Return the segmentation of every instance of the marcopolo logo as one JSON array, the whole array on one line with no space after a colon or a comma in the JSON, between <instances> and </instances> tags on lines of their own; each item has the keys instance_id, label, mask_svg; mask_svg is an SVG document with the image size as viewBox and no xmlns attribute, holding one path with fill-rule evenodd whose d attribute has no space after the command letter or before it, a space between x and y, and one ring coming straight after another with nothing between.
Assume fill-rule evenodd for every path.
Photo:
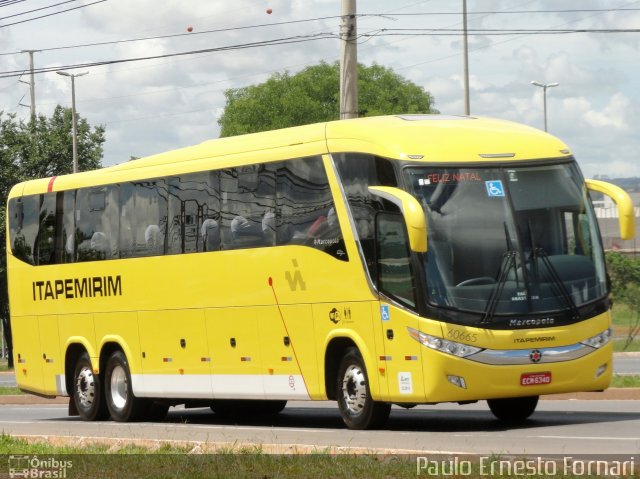
<instances>
[{"instance_id":1,"label":"marcopolo logo","mask_svg":"<svg viewBox=\"0 0 640 479\"><path fill-rule=\"evenodd\" d=\"M9 475L10 478L57 479L64 479L68 477L67 471L73 467L73 461L68 459L61 459L53 457L41 458L37 456L19 455L10 455L8 459Z\"/></svg>"}]
</instances>

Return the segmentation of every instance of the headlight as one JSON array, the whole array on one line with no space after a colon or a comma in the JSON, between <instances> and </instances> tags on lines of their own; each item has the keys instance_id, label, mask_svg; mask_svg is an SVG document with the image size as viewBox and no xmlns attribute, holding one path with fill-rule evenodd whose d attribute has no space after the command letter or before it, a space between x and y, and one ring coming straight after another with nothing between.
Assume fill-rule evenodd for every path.
<instances>
[{"instance_id":1,"label":"headlight","mask_svg":"<svg viewBox=\"0 0 640 479\"><path fill-rule=\"evenodd\" d=\"M419 342L426 347L461 358L468 357L481 351L483 349L465 344L447 340L426 334L409 327L407 329L411 337Z\"/></svg>"},{"instance_id":2,"label":"headlight","mask_svg":"<svg viewBox=\"0 0 640 479\"><path fill-rule=\"evenodd\" d=\"M580 343L592 347L596 349L600 348L605 345L610 341L612 332L610 328L599 334L585 340Z\"/></svg>"}]
</instances>

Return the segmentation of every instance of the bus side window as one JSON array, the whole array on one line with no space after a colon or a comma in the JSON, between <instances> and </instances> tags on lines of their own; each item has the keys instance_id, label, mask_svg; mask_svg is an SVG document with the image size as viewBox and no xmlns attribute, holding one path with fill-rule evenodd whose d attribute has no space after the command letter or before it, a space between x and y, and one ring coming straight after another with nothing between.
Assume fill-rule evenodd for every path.
<instances>
[{"instance_id":1,"label":"bus side window","mask_svg":"<svg viewBox=\"0 0 640 479\"><path fill-rule=\"evenodd\" d=\"M360 244L365 257L371 278L377 278L376 265L374 231L374 219L377 211L391 210L396 211L396 207L391 204L371 195L368 190L368 186L398 186L393 166L389 160L366 154L348 153L333 156L349 205Z\"/></svg>"},{"instance_id":2,"label":"bus side window","mask_svg":"<svg viewBox=\"0 0 640 479\"><path fill-rule=\"evenodd\" d=\"M62 196L62 211L59 210L59 196L58 199L58 209L57 214L62 216L57 219L58 224L62 227L58 228L56 241L57 243L56 250L57 262L62 263L66 263L75 262L76 258L75 219L75 204L76 190L69 190L57 194Z\"/></svg>"},{"instance_id":3,"label":"bus side window","mask_svg":"<svg viewBox=\"0 0 640 479\"><path fill-rule=\"evenodd\" d=\"M229 233L227 237L227 247L234 249L269 246L274 245L275 235L275 170L272 165L257 164L237 168L230 172L223 173L227 179L224 183L223 198L226 198L225 207L225 215L229 223ZM229 176L235 177L237 181L230 181Z\"/></svg>"},{"instance_id":4,"label":"bus side window","mask_svg":"<svg viewBox=\"0 0 640 479\"><path fill-rule=\"evenodd\" d=\"M78 254L77 261L87 261L118 258L119 230L119 212L118 193L119 189L117 185L110 185L96 188L87 188L78 190L76 206L76 241Z\"/></svg>"},{"instance_id":5,"label":"bus side window","mask_svg":"<svg viewBox=\"0 0 640 479\"><path fill-rule=\"evenodd\" d=\"M310 157L286 161L278 171L278 193L277 244L302 244L313 247L342 260L347 260L346 250L344 243L324 165L320 157Z\"/></svg>"},{"instance_id":6,"label":"bus side window","mask_svg":"<svg viewBox=\"0 0 640 479\"><path fill-rule=\"evenodd\" d=\"M10 241L13 255L23 261L30 264L34 264L34 250L39 227L40 195L34 195L10 200L9 207Z\"/></svg>"},{"instance_id":7,"label":"bus side window","mask_svg":"<svg viewBox=\"0 0 640 479\"><path fill-rule=\"evenodd\" d=\"M55 249L56 227L56 193L47 193L40 196L40 203L39 224L38 235L36 243L36 252L35 256L36 264L42 265L55 264Z\"/></svg>"},{"instance_id":8,"label":"bus side window","mask_svg":"<svg viewBox=\"0 0 640 479\"><path fill-rule=\"evenodd\" d=\"M213 228L213 223L218 224L220 219L220 212L219 173L215 171L207 171L182 175L169 178L168 221L169 225L167 253L170 254L200 252L209 250L219 248L219 242L215 239L216 234Z\"/></svg>"}]
</instances>

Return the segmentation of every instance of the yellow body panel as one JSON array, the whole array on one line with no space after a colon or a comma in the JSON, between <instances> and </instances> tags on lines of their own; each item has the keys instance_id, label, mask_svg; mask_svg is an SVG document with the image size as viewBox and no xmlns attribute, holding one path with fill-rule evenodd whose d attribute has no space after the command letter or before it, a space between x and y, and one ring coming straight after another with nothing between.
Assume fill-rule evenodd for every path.
<instances>
[{"instance_id":1,"label":"yellow body panel","mask_svg":"<svg viewBox=\"0 0 640 479\"><path fill-rule=\"evenodd\" d=\"M606 388L612 371L610 345L578 360L552 364L519 366L492 366L443 354L423 346L408 334L409 327L446 340L448 334L469 335L469 344L492 349L532 349L527 341L514 344L514 338L554 336L544 347L577 343L609 327L608 313L577 325L545 329L505 331L463 327L426 319L379 296L369 279L359 253L347 207L329 153L350 152L371 153L391 159L431 162L516 161L569 157L569 150L561 141L531 128L495 120L473 119L412 119L385 117L335 122L217 140L91 172L30 181L14 187L9 198L71 189L310 156L323 156L349 261L341 261L315 249L295 245L134 258L33 267L13 257L8 243L9 294L18 386L43 395L69 394L65 389L65 358L72 347L81 346L90 355L95 372L100 374L102 352L116 344L127 355L136 396L198 398L325 399L332 396L336 384L326 384L327 349L337 341L347 341L359 348L366 366L373 399L402 403L456 401ZM517 381L521 372L553 371L552 385L522 388ZM447 373L466 378L468 389L455 388L447 379ZM594 380L594 370L607 363L607 372Z\"/></svg>"}]
</instances>

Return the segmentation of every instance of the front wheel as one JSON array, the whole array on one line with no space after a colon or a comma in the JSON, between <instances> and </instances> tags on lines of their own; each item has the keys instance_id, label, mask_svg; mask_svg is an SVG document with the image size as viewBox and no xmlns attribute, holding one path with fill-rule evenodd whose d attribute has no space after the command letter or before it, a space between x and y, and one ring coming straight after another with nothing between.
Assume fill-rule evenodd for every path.
<instances>
[{"instance_id":1,"label":"front wheel","mask_svg":"<svg viewBox=\"0 0 640 479\"><path fill-rule=\"evenodd\" d=\"M105 394L107 407L111 416L115 421L122 422L137 421L143 419L150 405L148 400L135 397L132 391L130 371L126 357L122 351L114 351L108 359L105 370Z\"/></svg>"},{"instance_id":2,"label":"front wheel","mask_svg":"<svg viewBox=\"0 0 640 479\"><path fill-rule=\"evenodd\" d=\"M336 396L341 416L348 429L373 429L381 427L389 417L391 404L374 401L370 392L365 364L357 348L349 348L343 357L339 367L336 388Z\"/></svg>"},{"instance_id":3,"label":"front wheel","mask_svg":"<svg viewBox=\"0 0 640 479\"><path fill-rule=\"evenodd\" d=\"M532 415L537 406L539 396L533 396L529 397L512 398L498 399L493 399L487 400L490 410L499 420L510 423L522 422Z\"/></svg>"},{"instance_id":4,"label":"front wheel","mask_svg":"<svg viewBox=\"0 0 640 479\"><path fill-rule=\"evenodd\" d=\"M73 399L79 416L86 421L102 420L108 418L108 413L102 388L102 384L98 375L94 374L89 356L85 351L78 359L74 371Z\"/></svg>"}]
</instances>

